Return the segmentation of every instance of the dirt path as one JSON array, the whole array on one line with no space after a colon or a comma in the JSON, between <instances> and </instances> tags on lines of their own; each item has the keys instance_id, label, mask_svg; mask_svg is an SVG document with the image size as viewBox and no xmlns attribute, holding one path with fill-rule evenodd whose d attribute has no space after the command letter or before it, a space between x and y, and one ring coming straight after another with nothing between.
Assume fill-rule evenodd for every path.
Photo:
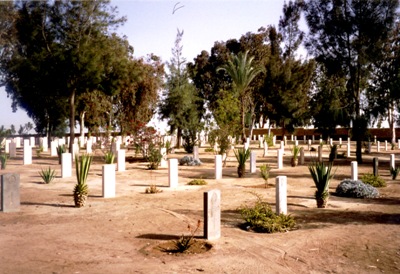
<instances>
[{"instance_id":1,"label":"dirt path","mask_svg":"<svg viewBox=\"0 0 400 274\"><path fill-rule=\"evenodd\" d=\"M117 197L112 199L101 199L101 162L95 162L89 175L90 198L85 208L74 208L72 194L75 177L59 179L50 185L41 184L37 172L49 165L60 173L57 159L45 153L40 158L34 157L32 165L23 166L21 150L0 174L12 172L21 173L21 211L14 213L0 213L0 273L236 273L400 273L400 182L390 180L388 169L389 152L380 153L380 174L388 183L387 187L380 190L382 197L374 200L369 199L363 200L342 198L331 195L327 209L317 209L313 195L315 190L306 166L289 167L290 153L286 152L284 170L271 170L271 178L280 175L288 175L288 210L296 219L297 229L289 232L276 234L258 234L240 230L239 225L243 222L236 210L240 205L254 201L251 191L262 194L274 208L275 198L274 178L270 179L268 188L255 187L263 184L259 171L255 174L247 174L243 180L236 177L236 163L233 157L229 158L227 167L223 170L223 180L213 180L213 155L202 150L200 156L204 164L199 167L179 166L179 187L173 190L167 188L167 169L149 171L144 163L127 164L127 172L117 172ZM222 196L222 238L210 243L214 246L210 251L200 254L177 255L160 252L154 249L160 244L174 239L187 232L187 223L196 224L197 220L203 220L203 192L215 188L221 189ZM350 177L350 159L340 162L330 189L332 194L341 179ZM258 150L257 166L267 162L276 167L274 149L267 158L261 157L262 151ZM360 167L359 174L372 172L372 154L364 157L366 164ZM208 182L208 186L189 186L185 183L195 178L203 178ZM154 183L164 192L152 195L144 194L145 188ZM181 152L169 157L180 158L185 154ZM198 230L197 237L201 236L204 231Z\"/></svg>"}]
</instances>

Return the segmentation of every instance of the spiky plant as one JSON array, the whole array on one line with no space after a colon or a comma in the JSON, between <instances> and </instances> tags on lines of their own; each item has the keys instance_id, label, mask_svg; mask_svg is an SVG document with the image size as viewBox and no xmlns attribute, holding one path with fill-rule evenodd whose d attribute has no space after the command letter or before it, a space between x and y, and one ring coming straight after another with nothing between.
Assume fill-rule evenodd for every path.
<instances>
[{"instance_id":1,"label":"spiky plant","mask_svg":"<svg viewBox=\"0 0 400 274\"><path fill-rule=\"evenodd\" d=\"M82 155L81 157L77 156L75 158L76 169L77 183L74 188L73 192L75 207L83 207L85 204L87 199L88 193L87 179L90 167L92 161L92 157L93 156L85 154L87 155Z\"/></svg>"},{"instance_id":2,"label":"spiky plant","mask_svg":"<svg viewBox=\"0 0 400 274\"><path fill-rule=\"evenodd\" d=\"M324 162L314 162L308 167L311 175L313 179L315 185L317 189L315 193L315 197L317 202L317 208L325 208L326 206L329 195L329 181L333 178L332 169L333 165L331 161L327 166Z\"/></svg>"},{"instance_id":3,"label":"spiky plant","mask_svg":"<svg viewBox=\"0 0 400 274\"><path fill-rule=\"evenodd\" d=\"M300 151L300 147L296 145L292 148L292 156L291 163L292 167L293 167L297 166L298 162L298 156Z\"/></svg>"},{"instance_id":4,"label":"spiky plant","mask_svg":"<svg viewBox=\"0 0 400 274\"><path fill-rule=\"evenodd\" d=\"M107 152L105 154L105 163L108 164L113 164L114 162L115 156L113 152L111 151Z\"/></svg>"},{"instance_id":5,"label":"spiky plant","mask_svg":"<svg viewBox=\"0 0 400 274\"><path fill-rule=\"evenodd\" d=\"M238 164L237 174L238 172L238 177L241 178L244 176L245 172L245 166L246 162L250 157L250 150L248 149L240 148L242 149L234 150L234 153L239 165Z\"/></svg>"},{"instance_id":6,"label":"spiky plant","mask_svg":"<svg viewBox=\"0 0 400 274\"><path fill-rule=\"evenodd\" d=\"M56 175L55 170L52 170L49 166L48 169L42 169L39 173L42 179L45 184L49 184L55 177Z\"/></svg>"},{"instance_id":7,"label":"spiky plant","mask_svg":"<svg viewBox=\"0 0 400 274\"><path fill-rule=\"evenodd\" d=\"M64 144L62 145L60 145L56 147L57 153L59 160L59 164L61 164L62 153L65 153L66 152L66 148Z\"/></svg>"}]
</instances>

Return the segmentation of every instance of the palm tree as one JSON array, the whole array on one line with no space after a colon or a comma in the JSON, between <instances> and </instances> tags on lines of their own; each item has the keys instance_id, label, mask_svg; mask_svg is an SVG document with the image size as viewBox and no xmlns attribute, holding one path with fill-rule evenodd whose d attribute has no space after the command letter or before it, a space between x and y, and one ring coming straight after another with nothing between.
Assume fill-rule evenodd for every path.
<instances>
[{"instance_id":1,"label":"palm tree","mask_svg":"<svg viewBox=\"0 0 400 274\"><path fill-rule=\"evenodd\" d=\"M264 72L264 68L261 66L252 67L252 63L254 59L254 56L248 56L248 50L244 54L241 52L237 55L235 55L229 60L227 64L217 68L217 72L222 70L226 72L230 76L232 80L234 85L234 89L237 93L239 97L241 104L240 108L241 112L242 135L243 140L247 139L246 138L245 127L245 113L247 109L246 99L251 100L250 91L250 84L258 74Z\"/></svg>"}]
</instances>

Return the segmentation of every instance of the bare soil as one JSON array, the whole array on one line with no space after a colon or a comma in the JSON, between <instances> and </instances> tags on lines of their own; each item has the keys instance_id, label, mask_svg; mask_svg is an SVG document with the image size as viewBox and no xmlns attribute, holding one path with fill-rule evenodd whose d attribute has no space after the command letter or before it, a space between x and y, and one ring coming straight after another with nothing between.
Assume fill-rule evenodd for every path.
<instances>
[{"instance_id":1,"label":"bare soil","mask_svg":"<svg viewBox=\"0 0 400 274\"><path fill-rule=\"evenodd\" d=\"M388 183L387 187L379 189L381 197L377 199L353 199L334 196L336 185L351 174L350 163L354 158L336 160L336 176L331 183L328 207L324 209L317 209L314 197L315 188L306 165L290 167L290 150L285 151L283 170L276 169L276 149L270 149L268 157L262 157L263 150L255 142L251 147L257 151L257 166L267 163L273 167L270 179L266 187L258 168L256 173L246 173L245 178L237 179L236 160L231 152L221 180L214 180L214 155L200 150L200 158L203 164L197 167L179 166L179 186L175 189L168 188L168 170L164 168L157 170L147 170L147 164L139 161L127 162L127 171L117 173L116 198L102 199L101 151L97 150L88 180L90 194L86 207L76 209L73 205L72 191L76 181L75 176L61 179L59 175L52 184L43 184L38 173L42 168L52 167L60 175L61 171L57 158L44 151L40 157L34 156L32 165L22 165L22 151L18 151L17 158L9 160L7 168L0 173L20 173L21 208L19 212L11 213L0 212L0 273L235 273L400 273L400 185L398 180L392 180L389 171L389 155L399 150L364 155L364 164L359 167L359 175L372 172L372 157L379 157L379 173ZM250 192L259 193L275 208L274 178L279 175L286 175L288 179L288 212L296 219L296 229L285 233L267 234L252 233L241 229L242 220L237 210L241 205L254 202L255 198ZM189 235L188 224L195 228L198 220L203 221L203 192L216 188L221 190L221 238L211 242L202 239L203 232L202 227L195 233L196 249L182 254L168 251L180 236ZM206 179L208 186L188 186L188 181L200 178ZM146 188L154 183L162 192L150 195L144 193ZM317 155L305 146L307 164ZM181 159L185 154L182 149L168 157ZM329 152L326 146L323 154L326 161ZM133 152L128 151L127 156L134 156Z\"/></svg>"}]
</instances>

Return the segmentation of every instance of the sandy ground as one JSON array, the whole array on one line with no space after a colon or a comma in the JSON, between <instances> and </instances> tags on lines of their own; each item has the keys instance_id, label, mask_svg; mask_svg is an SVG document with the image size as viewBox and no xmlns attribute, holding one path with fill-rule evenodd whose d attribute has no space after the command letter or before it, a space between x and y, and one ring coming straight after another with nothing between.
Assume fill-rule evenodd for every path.
<instances>
[{"instance_id":1,"label":"sandy ground","mask_svg":"<svg viewBox=\"0 0 400 274\"><path fill-rule=\"evenodd\" d=\"M42 153L41 157L34 156L32 165L22 165L22 151L18 151L18 157L9 161L7 168L0 173L19 173L21 178L21 207L19 212L11 213L0 212L0 273L239 273L400 273L400 182L391 180L389 172L389 153L399 154L399 150L364 155L364 164L359 167L359 174L372 173L372 157L379 157L381 176L389 183L386 188L380 189L381 199L350 199L330 195L327 209L317 209L314 197L315 188L306 166L290 167L290 151L285 151L285 167L281 170L276 169L276 149L270 149L269 156L262 157L263 150L252 144L257 153L257 166L267 162L273 167L268 188L254 187L264 184L258 169L256 174L247 173L245 178L238 179L236 173L236 161L231 154L223 171L223 180L214 180L213 154L199 150L203 165L196 167L179 166L179 188L168 189L167 169L152 171L146 169L146 163L128 163L126 172L117 172L117 198L101 199L101 163L98 158L92 166L88 180L90 195L87 205L83 208L73 208L72 190L76 181L75 177L61 179L59 175L54 182L48 185L42 183L37 171L49 166L61 174L57 158L49 156L49 152ZM243 223L237 211L238 206L256 201L251 191L261 194L275 209L275 196L274 177L285 174L288 178L288 212L296 218L297 228L291 232L272 234L258 234L242 230L239 226ZM195 225L198 220L203 220L203 193L210 189L220 189L222 194L221 217L221 238L210 243L214 246L210 251L200 254L171 254L160 252L155 249L158 245L176 239L187 232L188 223ZM350 177L350 159L337 161L336 177L331 183L330 190L332 194L340 180ZM201 177L208 182L208 186L187 186L188 181ZM163 192L151 195L143 193L150 184L156 184ZM182 151L178 151L168 158L181 158L186 154ZM203 234L202 228L195 233L199 239ZM310 153L306 151L306 163L310 161ZM324 157L328 157L328 148L324 147Z\"/></svg>"}]
</instances>

